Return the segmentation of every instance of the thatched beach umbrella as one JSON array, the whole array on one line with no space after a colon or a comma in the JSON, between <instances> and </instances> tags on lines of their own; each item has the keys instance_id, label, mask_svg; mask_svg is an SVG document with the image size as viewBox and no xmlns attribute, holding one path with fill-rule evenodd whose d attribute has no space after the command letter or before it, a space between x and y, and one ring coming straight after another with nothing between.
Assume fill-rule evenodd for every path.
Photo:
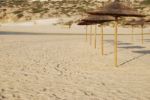
<instances>
[{"instance_id":1,"label":"thatched beach umbrella","mask_svg":"<svg viewBox=\"0 0 150 100\"><path fill-rule=\"evenodd\" d=\"M115 39L114 44L114 52L115 62L115 66L119 65L118 64L118 52L117 54L118 50L117 52L118 44L117 46L118 42L118 38L117 40L118 36L118 17L124 17L122 16L127 17L143 17L145 16L139 13L138 12L138 11L132 8L128 5L124 3L121 3L120 0L116 0L113 2L109 3L106 5L101 9L96 11L88 12L89 14L98 15L110 15L115 17L115 23L116 21L115 26L115 33L114 37L115 37L114 41Z\"/></svg>"},{"instance_id":2,"label":"thatched beach umbrella","mask_svg":"<svg viewBox=\"0 0 150 100\"><path fill-rule=\"evenodd\" d=\"M134 18L133 20L131 20L125 23L124 25L131 25L131 30L132 32L131 31L132 35L132 41L134 41L134 26L136 25L135 20Z\"/></svg>"},{"instance_id":3,"label":"thatched beach umbrella","mask_svg":"<svg viewBox=\"0 0 150 100\"><path fill-rule=\"evenodd\" d=\"M141 20L136 20L135 23L136 25L140 25L141 27L141 41L143 45L144 42L144 34L143 30L145 23L146 25L146 20L144 19L139 19Z\"/></svg>"},{"instance_id":4,"label":"thatched beach umbrella","mask_svg":"<svg viewBox=\"0 0 150 100\"><path fill-rule=\"evenodd\" d=\"M103 40L104 42L103 35L103 23L113 21L115 20L115 18L110 16L99 16L95 15L91 15L86 18L81 20L88 22L94 23L97 24L101 24L101 53L103 56L104 52L104 44ZM96 47L96 32L95 33L95 49ZM96 31L96 27L95 26L95 31Z\"/></svg>"},{"instance_id":5,"label":"thatched beach umbrella","mask_svg":"<svg viewBox=\"0 0 150 100\"><path fill-rule=\"evenodd\" d=\"M149 19L145 22L150 22L150 19Z\"/></svg>"},{"instance_id":6,"label":"thatched beach umbrella","mask_svg":"<svg viewBox=\"0 0 150 100\"><path fill-rule=\"evenodd\" d=\"M144 35L143 37L144 33L143 33L144 21L145 23L144 19L140 19L142 20L135 21L136 24L141 26L141 41L143 45L144 41L143 38L144 40Z\"/></svg>"},{"instance_id":7,"label":"thatched beach umbrella","mask_svg":"<svg viewBox=\"0 0 150 100\"><path fill-rule=\"evenodd\" d=\"M82 21L93 23L100 23L105 22L114 21L115 19L113 17L109 16L104 16L94 15L90 15L86 18L82 19Z\"/></svg>"},{"instance_id":8,"label":"thatched beach umbrella","mask_svg":"<svg viewBox=\"0 0 150 100\"><path fill-rule=\"evenodd\" d=\"M90 26L90 44L92 44L92 25L95 24L91 22L81 21L77 24L80 25L85 25L86 27L86 32L85 37L86 35L86 39L87 41L88 30L88 26Z\"/></svg>"},{"instance_id":9,"label":"thatched beach umbrella","mask_svg":"<svg viewBox=\"0 0 150 100\"><path fill-rule=\"evenodd\" d=\"M143 31L144 25L148 23L150 21L147 19L141 19L137 20L132 20L126 23L125 25L132 25L132 27L136 25L140 25L141 27L141 41L143 45L144 41L144 32Z\"/></svg>"},{"instance_id":10,"label":"thatched beach umbrella","mask_svg":"<svg viewBox=\"0 0 150 100\"><path fill-rule=\"evenodd\" d=\"M150 22L150 19L146 19L145 22Z\"/></svg>"}]
</instances>

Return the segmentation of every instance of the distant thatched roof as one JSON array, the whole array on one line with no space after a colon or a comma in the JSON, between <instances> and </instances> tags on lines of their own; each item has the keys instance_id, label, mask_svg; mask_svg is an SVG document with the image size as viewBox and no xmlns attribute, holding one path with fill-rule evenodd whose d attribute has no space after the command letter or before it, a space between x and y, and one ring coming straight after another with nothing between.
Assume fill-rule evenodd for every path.
<instances>
[{"instance_id":1,"label":"distant thatched roof","mask_svg":"<svg viewBox=\"0 0 150 100\"><path fill-rule=\"evenodd\" d=\"M139 12L128 5L124 3L120 2L118 1L120 0L114 0L116 1L107 4L101 9L99 10L87 12L90 14L97 15L109 15L117 17L122 16L139 17L143 17L146 16L139 13L137 13Z\"/></svg>"},{"instance_id":2,"label":"distant thatched roof","mask_svg":"<svg viewBox=\"0 0 150 100\"><path fill-rule=\"evenodd\" d=\"M142 19L144 18L136 20L134 19L125 23L125 25L141 25L148 24L146 23L150 20Z\"/></svg>"},{"instance_id":3,"label":"distant thatched roof","mask_svg":"<svg viewBox=\"0 0 150 100\"><path fill-rule=\"evenodd\" d=\"M137 26L138 25L143 25L141 26L145 25L150 24L150 22L149 24L150 20L146 19L140 19L136 21Z\"/></svg>"},{"instance_id":4,"label":"distant thatched roof","mask_svg":"<svg viewBox=\"0 0 150 100\"><path fill-rule=\"evenodd\" d=\"M124 26L125 25L138 25L134 22L137 20L133 19L132 20L125 22Z\"/></svg>"},{"instance_id":5,"label":"distant thatched roof","mask_svg":"<svg viewBox=\"0 0 150 100\"><path fill-rule=\"evenodd\" d=\"M76 25L91 25L95 24L95 23L83 21L81 21Z\"/></svg>"},{"instance_id":6,"label":"distant thatched roof","mask_svg":"<svg viewBox=\"0 0 150 100\"><path fill-rule=\"evenodd\" d=\"M136 21L136 24L139 25L144 25L146 23L145 20L146 19L140 19Z\"/></svg>"},{"instance_id":7,"label":"distant thatched roof","mask_svg":"<svg viewBox=\"0 0 150 100\"><path fill-rule=\"evenodd\" d=\"M150 19L146 19L145 22L150 22Z\"/></svg>"},{"instance_id":8,"label":"distant thatched roof","mask_svg":"<svg viewBox=\"0 0 150 100\"><path fill-rule=\"evenodd\" d=\"M97 23L102 23L110 21L114 21L116 19L114 17L108 16L99 16L95 15L91 15L81 20L83 21Z\"/></svg>"}]
</instances>

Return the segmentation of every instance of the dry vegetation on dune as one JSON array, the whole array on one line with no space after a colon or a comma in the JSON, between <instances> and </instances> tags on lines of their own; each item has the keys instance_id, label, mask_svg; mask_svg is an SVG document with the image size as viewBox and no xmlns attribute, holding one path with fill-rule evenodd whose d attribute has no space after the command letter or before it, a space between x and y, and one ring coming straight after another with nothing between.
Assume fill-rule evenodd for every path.
<instances>
[{"instance_id":1,"label":"dry vegetation on dune","mask_svg":"<svg viewBox=\"0 0 150 100\"><path fill-rule=\"evenodd\" d=\"M62 16L63 17L68 17L78 15L82 15L84 11L84 14L86 10L93 9L97 8L102 6L102 2L95 0L86 0L70 1L66 0L60 1L50 1L52 0L40 2L40 1L29 2L29 0L0 0L0 18L1 22L7 22L22 21L38 19L45 18L58 17ZM147 12L149 9L149 7L147 6L139 6L139 2L135 1L137 2L134 3L136 8L144 10ZM147 2L146 3L147 5Z\"/></svg>"},{"instance_id":2,"label":"dry vegetation on dune","mask_svg":"<svg viewBox=\"0 0 150 100\"><path fill-rule=\"evenodd\" d=\"M92 9L96 4L98 7L99 3L94 0L82 0L73 2L63 1L47 1L41 2L39 1L29 2L26 0L17 1L15 0L6 0L0 3L0 8L1 12L0 16L3 21L12 21L29 20L43 18L57 17L62 16L69 16L80 15L81 13L86 11L86 9Z\"/></svg>"}]
</instances>

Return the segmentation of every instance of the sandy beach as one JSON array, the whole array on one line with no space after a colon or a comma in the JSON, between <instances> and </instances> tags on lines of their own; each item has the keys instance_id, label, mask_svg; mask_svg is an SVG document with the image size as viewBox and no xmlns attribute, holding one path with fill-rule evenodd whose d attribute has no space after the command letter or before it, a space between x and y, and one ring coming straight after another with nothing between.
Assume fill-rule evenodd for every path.
<instances>
[{"instance_id":1,"label":"sandy beach","mask_svg":"<svg viewBox=\"0 0 150 100\"><path fill-rule=\"evenodd\" d=\"M106 55L102 56L100 50L100 35L97 36L97 46L96 50L92 42L92 46L89 45L89 40L85 41L85 35L63 35L41 34L44 33L64 33L69 34L73 33L84 34L84 27L75 26L70 29L57 27L37 25L31 26L12 26L4 25L0 27L0 70L0 100L150 100L150 57L150 34L144 34L144 43L142 46L140 38L141 38L139 31L140 32L138 27L135 31L134 41L131 41L131 35L119 35L118 40L119 38L118 48L119 66L114 68L114 60L113 35L104 35L104 46L105 54ZM126 27L125 31L120 29L120 33L130 33L130 29ZM110 30L105 30L105 33L109 33L113 34L111 27ZM150 29L146 28L145 33L150 33ZM36 33L42 33L37 35Z\"/></svg>"}]
</instances>

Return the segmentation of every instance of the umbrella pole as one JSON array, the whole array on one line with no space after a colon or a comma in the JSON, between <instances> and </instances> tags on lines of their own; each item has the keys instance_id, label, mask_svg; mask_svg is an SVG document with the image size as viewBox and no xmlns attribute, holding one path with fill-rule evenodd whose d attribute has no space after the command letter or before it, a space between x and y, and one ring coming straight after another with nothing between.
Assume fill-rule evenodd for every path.
<instances>
[{"instance_id":1,"label":"umbrella pole","mask_svg":"<svg viewBox=\"0 0 150 100\"><path fill-rule=\"evenodd\" d=\"M87 42L87 38L88 30L88 26L86 24L86 40Z\"/></svg>"},{"instance_id":2,"label":"umbrella pole","mask_svg":"<svg viewBox=\"0 0 150 100\"><path fill-rule=\"evenodd\" d=\"M117 38L118 34L118 17L114 18L116 19L115 24L115 28L114 41L114 63L117 68L118 60L118 49L117 51L118 45L118 36Z\"/></svg>"},{"instance_id":3,"label":"umbrella pole","mask_svg":"<svg viewBox=\"0 0 150 100\"><path fill-rule=\"evenodd\" d=\"M92 45L92 24L90 27L90 45Z\"/></svg>"},{"instance_id":4,"label":"umbrella pole","mask_svg":"<svg viewBox=\"0 0 150 100\"><path fill-rule=\"evenodd\" d=\"M101 24L101 54L104 55L104 50L103 37L103 24Z\"/></svg>"},{"instance_id":5,"label":"umbrella pole","mask_svg":"<svg viewBox=\"0 0 150 100\"><path fill-rule=\"evenodd\" d=\"M134 40L134 33L133 24L132 27L132 43Z\"/></svg>"},{"instance_id":6,"label":"umbrella pole","mask_svg":"<svg viewBox=\"0 0 150 100\"><path fill-rule=\"evenodd\" d=\"M94 40L94 46L96 49L96 41L97 29L97 25L95 25L95 29Z\"/></svg>"},{"instance_id":7,"label":"umbrella pole","mask_svg":"<svg viewBox=\"0 0 150 100\"><path fill-rule=\"evenodd\" d=\"M143 25L141 25L141 29L142 37L142 44L144 44L144 36L143 29Z\"/></svg>"}]
</instances>

